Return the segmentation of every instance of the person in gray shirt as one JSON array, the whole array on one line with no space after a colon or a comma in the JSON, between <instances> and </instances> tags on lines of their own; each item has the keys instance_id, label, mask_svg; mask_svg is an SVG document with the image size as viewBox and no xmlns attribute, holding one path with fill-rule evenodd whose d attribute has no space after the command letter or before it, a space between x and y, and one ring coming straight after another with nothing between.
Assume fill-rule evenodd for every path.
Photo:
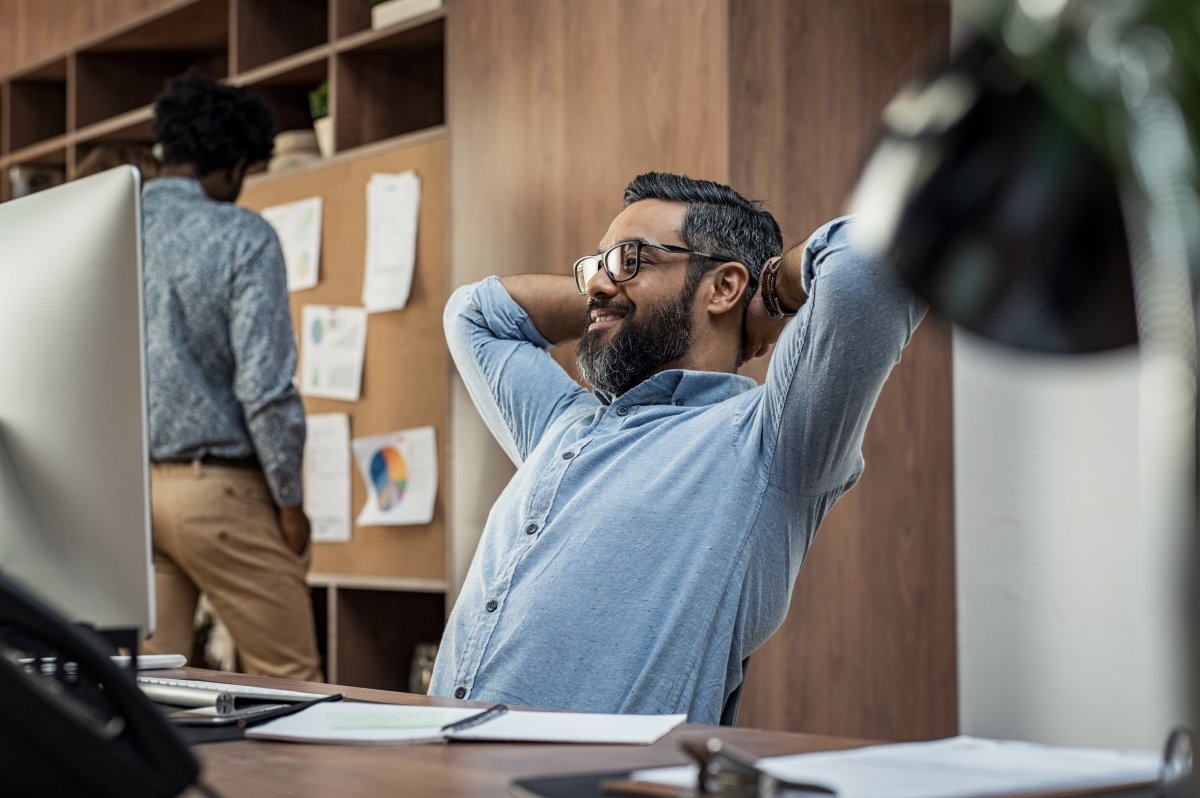
<instances>
[{"instance_id":1,"label":"person in gray shirt","mask_svg":"<svg viewBox=\"0 0 1200 798\"><path fill-rule=\"evenodd\" d=\"M144 646L149 653L191 653L193 618L199 594L205 593L234 638L243 668L251 673L311 680L321 678L307 581L310 526L302 508L301 465L305 434L305 412L293 383L296 357L281 246L272 227L255 212L235 206L247 170L271 156L273 125L268 108L243 89L223 86L194 71L173 81L156 103L153 129L163 163L160 177L147 183L143 193L146 334L152 473L153 538L157 601L157 630Z\"/></svg>"},{"instance_id":2,"label":"person in gray shirt","mask_svg":"<svg viewBox=\"0 0 1200 798\"><path fill-rule=\"evenodd\" d=\"M832 221L781 257L782 237L773 216L726 185L671 174L647 172L628 184L624 205L595 250L575 263L574 276L520 275L495 278L457 289L446 308L445 327L454 360L480 413L519 470L493 507L442 641L431 684L432 694L596 712L685 713L694 722L714 723L743 677L743 661L783 623L796 573L825 514L862 475L862 437L880 389L925 311L885 265L854 247L851 218ZM593 391L579 386L547 353L549 345L581 337L577 360ZM764 385L736 373L739 366L777 342Z\"/></svg>"}]
</instances>

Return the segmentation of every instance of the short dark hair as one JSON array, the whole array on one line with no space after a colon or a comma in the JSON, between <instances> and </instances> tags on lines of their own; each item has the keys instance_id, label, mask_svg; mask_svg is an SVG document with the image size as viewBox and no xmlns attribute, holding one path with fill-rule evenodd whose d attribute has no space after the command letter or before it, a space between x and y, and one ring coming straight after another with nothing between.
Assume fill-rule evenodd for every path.
<instances>
[{"instance_id":1,"label":"short dark hair","mask_svg":"<svg viewBox=\"0 0 1200 798\"><path fill-rule=\"evenodd\" d=\"M743 263L751 277L743 300L748 304L757 289L760 274L766 260L781 253L783 244L780 227L771 213L763 208L760 202L747 199L727 185L665 172L647 172L634 178L624 190L625 207L647 198L687 204L687 212L680 234L687 248ZM706 271L713 267L713 261L703 258L692 257L688 265L687 288L693 292Z\"/></svg>"},{"instance_id":2,"label":"short dark hair","mask_svg":"<svg viewBox=\"0 0 1200 798\"><path fill-rule=\"evenodd\" d=\"M268 160L273 150L274 125L270 111L259 98L243 88L220 84L194 68L184 75L171 80L156 101L153 133L155 140L161 147L161 161L168 164L193 164L199 177L244 161L251 164Z\"/></svg>"}]
</instances>

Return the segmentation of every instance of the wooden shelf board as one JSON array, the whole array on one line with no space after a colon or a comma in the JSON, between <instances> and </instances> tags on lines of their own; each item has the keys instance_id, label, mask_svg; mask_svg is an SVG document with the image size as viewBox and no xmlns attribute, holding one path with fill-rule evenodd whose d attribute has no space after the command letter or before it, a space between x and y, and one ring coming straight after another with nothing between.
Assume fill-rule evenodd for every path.
<instances>
[{"instance_id":1,"label":"wooden shelf board","mask_svg":"<svg viewBox=\"0 0 1200 798\"><path fill-rule=\"evenodd\" d=\"M397 147L412 146L445 137L447 133L446 127L442 125L385 139L336 153L333 157L316 161L295 168L273 173L262 172L246 176L246 186L253 186L283 178L289 178L310 172L315 172L333 165L367 156Z\"/></svg>"},{"instance_id":2,"label":"wooden shelf board","mask_svg":"<svg viewBox=\"0 0 1200 798\"><path fill-rule=\"evenodd\" d=\"M23 163L42 163L65 164L66 149L70 142L70 137L64 134L12 152L0 159L0 168L6 168L11 165ZM45 156L54 156L49 158Z\"/></svg>"},{"instance_id":3,"label":"wooden shelf board","mask_svg":"<svg viewBox=\"0 0 1200 798\"><path fill-rule=\"evenodd\" d=\"M229 37L229 0L179 0L165 6L154 9L113 30L109 30L77 48L81 53L99 53L165 51L175 52L218 51L226 49Z\"/></svg>"},{"instance_id":4,"label":"wooden shelf board","mask_svg":"<svg viewBox=\"0 0 1200 798\"><path fill-rule=\"evenodd\" d=\"M67 73L67 58L63 55L58 55L30 64L25 65L1 78L6 81L17 82L65 81Z\"/></svg>"},{"instance_id":5,"label":"wooden shelf board","mask_svg":"<svg viewBox=\"0 0 1200 798\"><path fill-rule=\"evenodd\" d=\"M328 72L327 59L331 52L331 45L323 44L231 77L227 82L237 86L258 85L304 85L310 83L314 77L320 75L313 85L313 89Z\"/></svg>"},{"instance_id":6,"label":"wooden shelf board","mask_svg":"<svg viewBox=\"0 0 1200 798\"><path fill-rule=\"evenodd\" d=\"M150 126L154 115L153 105L148 104L77 130L73 135L75 143L110 140L130 140L128 133L144 134L133 137L140 140L148 138Z\"/></svg>"},{"instance_id":7,"label":"wooden shelf board","mask_svg":"<svg viewBox=\"0 0 1200 798\"><path fill-rule=\"evenodd\" d=\"M362 590L377 590L424 593L444 593L448 586L447 580L442 580L396 577L378 577L343 574L309 573L307 580L310 587Z\"/></svg>"},{"instance_id":8,"label":"wooden shelf board","mask_svg":"<svg viewBox=\"0 0 1200 798\"><path fill-rule=\"evenodd\" d=\"M333 45L338 53L387 49L398 46L436 46L444 41L444 20L447 10L444 8L382 29L361 31L340 38Z\"/></svg>"}]
</instances>

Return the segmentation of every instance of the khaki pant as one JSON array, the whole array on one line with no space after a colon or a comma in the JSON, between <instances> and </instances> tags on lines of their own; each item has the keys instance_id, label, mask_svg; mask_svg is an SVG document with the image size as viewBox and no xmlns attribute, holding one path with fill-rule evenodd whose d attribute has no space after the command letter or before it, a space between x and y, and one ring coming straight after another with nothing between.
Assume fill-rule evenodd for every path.
<instances>
[{"instance_id":1,"label":"khaki pant","mask_svg":"<svg viewBox=\"0 0 1200 798\"><path fill-rule=\"evenodd\" d=\"M237 644L242 666L247 673L308 680L321 680L310 597L305 578L309 558L297 556L284 542L264 476L256 470L196 463L152 465L151 475L153 543L156 587L157 630L144 645L145 653L192 653L194 615L200 593L205 593Z\"/></svg>"}]
</instances>

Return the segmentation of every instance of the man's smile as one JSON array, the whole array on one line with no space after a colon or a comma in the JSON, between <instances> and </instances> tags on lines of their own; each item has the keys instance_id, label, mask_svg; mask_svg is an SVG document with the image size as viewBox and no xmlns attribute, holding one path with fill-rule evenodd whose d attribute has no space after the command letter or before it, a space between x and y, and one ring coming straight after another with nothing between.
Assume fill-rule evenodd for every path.
<instances>
[{"instance_id":1,"label":"man's smile","mask_svg":"<svg viewBox=\"0 0 1200 798\"><path fill-rule=\"evenodd\" d=\"M590 323L588 327L588 331L600 330L615 326L629 313L626 308L613 305L589 307L589 315Z\"/></svg>"}]
</instances>

